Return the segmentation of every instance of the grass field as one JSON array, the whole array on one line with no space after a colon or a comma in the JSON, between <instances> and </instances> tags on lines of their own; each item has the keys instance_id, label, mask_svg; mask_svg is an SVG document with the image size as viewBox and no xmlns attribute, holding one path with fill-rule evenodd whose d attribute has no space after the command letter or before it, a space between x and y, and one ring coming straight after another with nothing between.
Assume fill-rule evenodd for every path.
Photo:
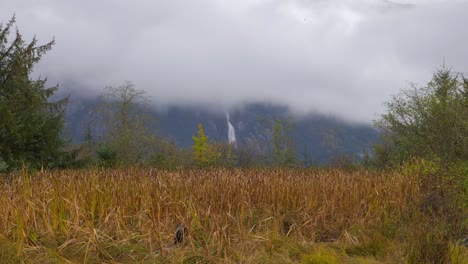
<instances>
[{"instance_id":1,"label":"grass field","mask_svg":"<svg viewBox=\"0 0 468 264\"><path fill-rule=\"evenodd\" d=\"M71 170L30 173L26 171L2 178L0 189L0 259L5 263L274 263L415 263L415 254L424 249L425 232L445 223L419 217L418 206L421 202L422 193L417 177L400 173L381 173L364 171L263 169L226 169L163 171L151 169L129 168L110 170ZM447 256L442 262L467 263L467 249L454 242L442 244ZM174 235L179 222L187 228L187 235L181 244L174 245Z\"/></svg>"}]
</instances>

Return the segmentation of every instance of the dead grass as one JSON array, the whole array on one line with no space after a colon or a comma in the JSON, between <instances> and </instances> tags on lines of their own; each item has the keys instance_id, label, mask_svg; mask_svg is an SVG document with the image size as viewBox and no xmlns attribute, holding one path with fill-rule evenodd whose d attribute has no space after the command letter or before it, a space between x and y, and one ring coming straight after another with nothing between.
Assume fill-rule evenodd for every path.
<instances>
[{"instance_id":1,"label":"dead grass","mask_svg":"<svg viewBox=\"0 0 468 264\"><path fill-rule=\"evenodd\" d=\"M152 263L156 262L191 263L260 263L264 262L291 263L362 263L393 262L404 255L384 253L392 248L391 238L369 235L391 227L408 209L411 202L420 196L418 182L411 177L396 173L387 175L363 171L349 172L337 170L271 170L263 169L255 170L227 169L166 171L150 169L128 168L115 170L74 170L41 172L30 175L25 171L0 184L0 257L12 262L51 263ZM173 246L173 238L177 223L183 223L188 229L189 234L183 245ZM325 248L316 245L335 245Z\"/></svg>"}]
</instances>

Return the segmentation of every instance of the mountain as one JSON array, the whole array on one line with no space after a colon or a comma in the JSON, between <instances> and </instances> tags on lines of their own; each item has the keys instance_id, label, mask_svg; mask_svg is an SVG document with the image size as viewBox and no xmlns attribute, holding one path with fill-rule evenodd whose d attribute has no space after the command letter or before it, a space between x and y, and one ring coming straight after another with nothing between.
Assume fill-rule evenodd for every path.
<instances>
[{"instance_id":1,"label":"mountain","mask_svg":"<svg viewBox=\"0 0 468 264\"><path fill-rule=\"evenodd\" d=\"M270 134L265 120L273 120L273 118L288 119L293 125L290 132L295 144L296 153L299 159L311 160L320 164L326 163L334 155L340 155L344 154L358 158L362 156L364 152L371 152L372 145L379 140L377 131L369 125L348 123L338 118L315 113L299 116L294 114L285 106L268 103L250 103L231 109L228 114L236 135L237 144L255 144L265 151ZM197 127L200 122L203 126L205 133L211 141L228 142L228 126L226 112L209 110L203 107L172 106L162 110L151 110L150 114L157 122L153 129L156 134L173 139L177 146L183 148L189 148L193 144L192 137L197 134ZM99 102L95 99L71 98L71 102L67 110L66 117L65 136L71 139L71 141L78 144L83 142L85 131L93 116L93 110ZM94 130L95 136L99 137L104 129L98 126Z\"/></svg>"}]
</instances>

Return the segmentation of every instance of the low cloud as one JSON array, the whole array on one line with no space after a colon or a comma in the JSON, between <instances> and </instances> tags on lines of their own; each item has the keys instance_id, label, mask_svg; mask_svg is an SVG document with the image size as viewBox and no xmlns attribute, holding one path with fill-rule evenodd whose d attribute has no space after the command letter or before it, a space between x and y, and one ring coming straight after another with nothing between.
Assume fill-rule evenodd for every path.
<instances>
[{"instance_id":1,"label":"low cloud","mask_svg":"<svg viewBox=\"0 0 468 264\"><path fill-rule=\"evenodd\" d=\"M410 81L424 83L429 80L433 71L444 62L458 71L467 71L468 57L466 50L468 35L464 34L464 25L468 24L468 5L465 1L421 0L409 1L327 0L209 0L187 1L178 0L96 1L22 0L3 3L0 12L1 20L5 22L16 12L19 30L30 39L35 33L41 42L55 38L57 43L38 66L36 72L63 86L73 82L82 94L93 96L109 85L118 85L125 80L130 80L150 94L155 104L198 104L226 108L247 101L268 101L284 103L299 112L316 111L335 114L354 121L369 122L384 109L383 103Z\"/></svg>"}]
</instances>

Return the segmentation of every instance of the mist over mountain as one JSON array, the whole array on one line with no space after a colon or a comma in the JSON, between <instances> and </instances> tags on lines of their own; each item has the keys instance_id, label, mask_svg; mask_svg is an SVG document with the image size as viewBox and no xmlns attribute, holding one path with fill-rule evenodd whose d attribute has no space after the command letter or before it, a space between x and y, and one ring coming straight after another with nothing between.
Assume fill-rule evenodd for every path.
<instances>
[{"instance_id":1,"label":"mist over mountain","mask_svg":"<svg viewBox=\"0 0 468 264\"><path fill-rule=\"evenodd\" d=\"M328 162L333 155L347 155L359 159L365 151L371 152L373 144L378 141L378 132L370 125L347 122L334 116L315 113L310 113L306 115L296 115L287 106L278 104L258 102L244 104L226 111L216 110L200 106L172 106L161 108L151 108L149 114L155 122L151 129L155 134L173 140L179 148L190 148L193 144L192 137L196 135L198 124L202 124L205 132L211 142L228 142L228 125L225 113L229 114L230 122L235 130L236 144L255 147L264 152L269 151L268 143L271 136L266 121L276 118L290 121L292 125L290 133L295 145L296 155L299 160L307 160L321 164ZM72 97L67 110L65 136L78 144L83 142L86 129L92 123L94 110L99 102L97 99L91 99ZM94 138L98 140L102 137L103 129L97 124L93 123Z\"/></svg>"},{"instance_id":2,"label":"mist over mountain","mask_svg":"<svg viewBox=\"0 0 468 264\"><path fill-rule=\"evenodd\" d=\"M0 10L1 21L5 22L15 13L19 27L26 40L38 35L39 44L55 38L56 44L34 71L34 75L47 76L51 82L63 84L69 80L85 88L87 93L96 95L105 86L118 84L125 80L132 80L139 89L144 89L158 104L187 105L233 106L246 101L270 101L287 105L295 112L307 113L313 111L336 114L350 120L370 123L376 113L383 113L385 109L383 102L387 101L410 81L420 83L429 79L434 68L445 60L447 65L461 70L466 69L468 60L466 31L468 2L459 0L402 0L398 1L376 0L311 1L297 0L205 0L193 1L171 0L149 1L94 1L23 0L19 1L3 1Z\"/></svg>"}]
</instances>

